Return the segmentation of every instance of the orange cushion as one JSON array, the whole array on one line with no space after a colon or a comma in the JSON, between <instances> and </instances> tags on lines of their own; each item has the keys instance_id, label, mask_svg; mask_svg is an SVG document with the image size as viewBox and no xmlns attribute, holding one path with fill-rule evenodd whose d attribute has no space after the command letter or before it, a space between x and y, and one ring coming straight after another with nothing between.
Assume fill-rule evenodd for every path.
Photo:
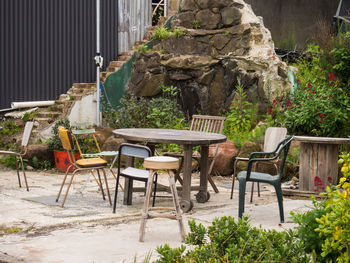
<instances>
[{"instance_id":1,"label":"orange cushion","mask_svg":"<svg viewBox=\"0 0 350 263\"><path fill-rule=\"evenodd\" d=\"M101 167L107 166L107 161L101 158L89 158L85 159L80 159L76 161L76 163L79 167L84 168Z\"/></svg>"}]
</instances>

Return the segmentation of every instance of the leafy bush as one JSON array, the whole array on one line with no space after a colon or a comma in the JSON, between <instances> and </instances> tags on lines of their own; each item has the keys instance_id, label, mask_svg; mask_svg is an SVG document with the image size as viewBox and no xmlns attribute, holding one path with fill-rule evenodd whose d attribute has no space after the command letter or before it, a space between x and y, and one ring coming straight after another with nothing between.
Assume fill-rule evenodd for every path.
<instances>
[{"instance_id":1,"label":"leafy bush","mask_svg":"<svg viewBox=\"0 0 350 263\"><path fill-rule=\"evenodd\" d=\"M8 120L3 123L2 124L2 130L0 130L0 134L7 135L13 135L15 133L19 132L21 130L19 126L14 122L9 120Z\"/></svg>"},{"instance_id":2,"label":"leafy bush","mask_svg":"<svg viewBox=\"0 0 350 263\"><path fill-rule=\"evenodd\" d=\"M167 29L163 27L158 27L155 32L153 36L154 39L162 41L160 40L163 40L169 38L171 35L171 31L170 31Z\"/></svg>"},{"instance_id":3,"label":"leafy bush","mask_svg":"<svg viewBox=\"0 0 350 263\"><path fill-rule=\"evenodd\" d=\"M338 81L332 73L325 82L315 78L304 79L289 96L285 106L284 118L284 123L290 132L295 134L321 136L327 136L331 137L344 136L348 135L348 122L350 110L349 103L349 98L346 94Z\"/></svg>"},{"instance_id":4,"label":"leafy bush","mask_svg":"<svg viewBox=\"0 0 350 263\"><path fill-rule=\"evenodd\" d=\"M53 136L46 141L46 143L50 149L60 151L64 151L63 147L62 146L61 141L58 134L58 128L61 126L65 127L66 129L70 129L70 123L68 118L66 118L64 119L58 120L55 124L52 130Z\"/></svg>"},{"instance_id":5,"label":"leafy bush","mask_svg":"<svg viewBox=\"0 0 350 263\"><path fill-rule=\"evenodd\" d=\"M155 97L149 100L142 97L137 97L127 94L121 99L119 108L117 114L117 127L120 128L175 128L175 129L184 128L186 124L183 113L180 109L175 99L177 95L177 88L175 87L162 86L162 95L159 97Z\"/></svg>"},{"instance_id":6,"label":"leafy bush","mask_svg":"<svg viewBox=\"0 0 350 263\"><path fill-rule=\"evenodd\" d=\"M350 236L350 198L349 194L350 190L350 153L341 155L338 163L342 165L341 171L343 175L337 189L332 189L327 186L327 198L325 202L325 207L330 211L317 220L319 226L316 230L324 240L322 244L322 251L321 255L326 258L332 255L336 255L336 262L340 262L345 263L350 261L350 242L349 244Z\"/></svg>"},{"instance_id":7,"label":"leafy bush","mask_svg":"<svg viewBox=\"0 0 350 263\"><path fill-rule=\"evenodd\" d=\"M251 227L248 221L248 217L244 217L237 222L231 217L216 218L207 229L201 224L197 225L194 221L189 221L190 232L186 237L186 243L192 245L192 249L186 252L184 246L173 249L166 245L157 248L157 252L161 255L157 262L163 263L168 262L262 262L309 262L309 258L304 252L302 244L295 234L292 230L279 232L275 230L264 230L259 228Z\"/></svg>"},{"instance_id":8,"label":"leafy bush","mask_svg":"<svg viewBox=\"0 0 350 263\"><path fill-rule=\"evenodd\" d=\"M294 222L298 224L296 228L297 232L297 235L303 243L304 247L306 253L312 254L313 260L315 262L327 262L335 260L335 255L330 255L325 258L321 256L322 248L325 238L320 236L318 232L315 231L319 226L317 219L328 213L330 209L326 209L325 202L319 202L313 196L312 198L313 207L308 211L304 213L297 213L291 212L292 217Z\"/></svg>"}]
</instances>

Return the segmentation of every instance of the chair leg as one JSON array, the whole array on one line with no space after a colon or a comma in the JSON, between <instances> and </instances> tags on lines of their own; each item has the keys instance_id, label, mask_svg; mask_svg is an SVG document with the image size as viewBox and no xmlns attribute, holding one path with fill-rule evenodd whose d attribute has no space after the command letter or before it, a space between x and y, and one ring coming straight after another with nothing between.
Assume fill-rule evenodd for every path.
<instances>
[{"instance_id":1,"label":"chair leg","mask_svg":"<svg viewBox=\"0 0 350 263\"><path fill-rule=\"evenodd\" d=\"M180 158L180 164L178 169L176 170L175 175L175 183L178 180L179 181L182 186L183 184L183 180L180 176L181 170L183 167L184 162L184 158Z\"/></svg>"},{"instance_id":2,"label":"chair leg","mask_svg":"<svg viewBox=\"0 0 350 263\"><path fill-rule=\"evenodd\" d=\"M18 179L19 186L21 189L21 181L20 177L18 164L17 161L17 156L15 156L15 160L16 168Z\"/></svg>"},{"instance_id":3,"label":"chair leg","mask_svg":"<svg viewBox=\"0 0 350 263\"><path fill-rule=\"evenodd\" d=\"M153 199L152 203L152 207L156 206L155 205L155 202L157 187L158 174L156 173L155 172L154 186Z\"/></svg>"},{"instance_id":4,"label":"chair leg","mask_svg":"<svg viewBox=\"0 0 350 263\"><path fill-rule=\"evenodd\" d=\"M113 213L117 212L116 211L117 198L118 192L119 179L120 177L118 173L117 177L115 189L115 193L113 205Z\"/></svg>"},{"instance_id":5,"label":"chair leg","mask_svg":"<svg viewBox=\"0 0 350 263\"><path fill-rule=\"evenodd\" d=\"M20 158L22 169L23 174L26 186L27 191L29 191L29 189L27 179L25 172L25 170L22 157L21 155Z\"/></svg>"},{"instance_id":6,"label":"chair leg","mask_svg":"<svg viewBox=\"0 0 350 263\"><path fill-rule=\"evenodd\" d=\"M61 184L60 189L57 196L56 201L57 203L59 199L61 193L66 180L68 174L70 169L72 166L71 164L67 169L63 180Z\"/></svg>"},{"instance_id":7,"label":"chair leg","mask_svg":"<svg viewBox=\"0 0 350 263\"><path fill-rule=\"evenodd\" d=\"M175 209L175 215L179 225L180 233L181 237L181 241L184 242L185 240L185 231L183 222L182 217L182 213L180 207L179 200L176 187L175 182L174 176L172 172L168 170L169 178L169 185L172 193L174 209Z\"/></svg>"},{"instance_id":8,"label":"chair leg","mask_svg":"<svg viewBox=\"0 0 350 263\"><path fill-rule=\"evenodd\" d=\"M104 201L105 199L105 194L104 193L103 186L100 174L99 169L97 169L98 178L99 182L99 187L100 187L103 199Z\"/></svg>"},{"instance_id":9,"label":"chair leg","mask_svg":"<svg viewBox=\"0 0 350 263\"><path fill-rule=\"evenodd\" d=\"M233 174L232 185L231 190L230 199L233 199L233 194L235 179L235 174Z\"/></svg>"},{"instance_id":10,"label":"chair leg","mask_svg":"<svg viewBox=\"0 0 350 263\"><path fill-rule=\"evenodd\" d=\"M66 193L62 202L61 207L63 208L65 202L68 195L69 190L73 180L74 176L77 171L79 171L79 169L76 169L72 174L71 179L67 188ZM68 169L69 171L69 168Z\"/></svg>"},{"instance_id":11,"label":"chair leg","mask_svg":"<svg viewBox=\"0 0 350 263\"><path fill-rule=\"evenodd\" d=\"M149 178L148 176L146 195L144 201L144 205L142 211L142 215L140 227L139 232L139 241L142 242L144 241L144 236L145 232L146 222L148 218L149 214L149 205L152 192L153 177L155 172L153 171L155 170L150 170L149 173Z\"/></svg>"},{"instance_id":12,"label":"chair leg","mask_svg":"<svg viewBox=\"0 0 350 263\"><path fill-rule=\"evenodd\" d=\"M246 181L245 179L241 180L243 179L239 180L239 202L238 217L241 218L244 212L245 198L246 185Z\"/></svg>"},{"instance_id":13,"label":"chair leg","mask_svg":"<svg viewBox=\"0 0 350 263\"><path fill-rule=\"evenodd\" d=\"M254 202L253 201L253 197L254 187L254 182L250 182L252 183L251 186L251 192L250 203Z\"/></svg>"},{"instance_id":14,"label":"chair leg","mask_svg":"<svg viewBox=\"0 0 350 263\"><path fill-rule=\"evenodd\" d=\"M283 197L282 193L281 184L279 183L274 185L278 201L280 215L280 219L281 223L284 223L284 216L283 201Z\"/></svg>"},{"instance_id":15,"label":"chair leg","mask_svg":"<svg viewBox=\"0 0 350 263\"><path fill-rule=\"evenodd\" d=\"M111 206L112 206L112 202L111 200L110 193L109 189L108 182L105 170L103 169L102 168L103 173L106 186L108 198L110 205Z\"/></svg>"},{"instance_id":16,"label":"chair leg","mask_svg":"<svg viewBox=\"0 0 350 263\"><path fill-rule=\"evenodd\" d=\"M258 193L258 197L260 197L260 184L261 183L257 182Z\"/></svg>"},{"instance_id":17,"label":"chair leg","mask_svg":"<svg viewBox=\"0 0 350 263\"><path fill-rule=\"evenodd\" d=\"M210 174L208 172L208 180L212 187L215 192L215 193L219 193L219 191L216 185L215 184L215 183L212 178Z\"/></svg>"},{"instance_id":18,"label":"chair leg","mask_svg":"<svg viewBox=\"0 0 350 263\"><path fill-rule=\"evenodd\" d=\"M232 186L231 190L231 194L230 199L231 199L233 198L234 184L236 176L236 168L238 160L235 160L234 164L233 175Z\"/></svg>"}]
</instances>

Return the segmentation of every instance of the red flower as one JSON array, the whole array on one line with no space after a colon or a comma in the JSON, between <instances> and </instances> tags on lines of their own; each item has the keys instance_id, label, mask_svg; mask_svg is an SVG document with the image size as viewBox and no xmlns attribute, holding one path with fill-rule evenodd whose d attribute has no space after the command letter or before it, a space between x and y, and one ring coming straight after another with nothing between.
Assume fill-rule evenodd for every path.
<instances>
[{"instance_id":1,"label":"red flower","mask_svg":"<svg viewBox=\"0 0 350 263\"><path fill-rule=\"evenodd\" d=\"M320 177L318 176L317 175L314 179L314 185L317 186L322 186L323 184L323 183Z\"/></svg>"},{"instance_id":2,"label":"red flower","mask_svg":"<svg viewBox=\"0 0 350 263\"><path fill-rule=\"evenodd\" d=\"M307 86L309 91L310 90L313 88L312 84L308 83Z\"/></svg>"},{"instance_id":3,"label":"red flower","mask_svg":"<svg viewBox=\"0 0 350 263\"><path fill-rule=\"evenodd\" d=\"M277 105L277 100L275 98L272 103L274 107L275 106Z\"/></svg>"},{"instance_id":4,"label":"red flower","mask_svg":"<svg viewBox=\"0 0 350 263\"><path fill-rule=\"evenodd\" d=\"M319 117L322 119L326 117L324 114L319 114Z\"/></svg>"},{"instance_id":5,"label":"red flower","mask_svg":"<svg viewBox=\"0 0 350 263\"><path fill-rule=\"evenodd\" d=\"M315 93L315 88L313 88L312 91L312 93Z\"/></svg>"},{"instance_id":6,"label":"red flower","mask_svg":"<svg viewBox=\"0 0 350 263\"><path fill-rule=\"evenodd\" d=\"M330 73L329 76L329 80L334 81L336 81L337 80L334 74Z\"/></svg>"},{"instance_id":7,"label":"red flower","mask_svg":"<svg viewBox=\"0 0 350 263\"><path fill-rule=\"evenodd\" d=\"M292 107L293 106L291 100L287 100L286 105L288 107Z\"/></svg>"},{"instance_id":8,"label":"red flower","mask_svg":"<svg viewBox=\"0 0 350 263\"><path fill-rule=\"evenodd\" d=\"M297 79L297 83L300 84L301 83L300 79Z\"/></svg>"},{"instance_id":9,"label":"red flower","mask_svg":"<svg viewBox=\"0 0 350 263\"><path fill-rule=\"evenodd\" d=\"M333 86L333 82L331 82L330 81L329 86Z\"/></svg>"},{"instance_id":10,"label":"red flower","mask_svg":"<svg viewBox=\"0 0 350 263\"><path fill-rule=\"evenodd\" d=\"M273 109L271 108L268 109L268 114L272 115L273 113Z\"/></svg>"}]
</instances>

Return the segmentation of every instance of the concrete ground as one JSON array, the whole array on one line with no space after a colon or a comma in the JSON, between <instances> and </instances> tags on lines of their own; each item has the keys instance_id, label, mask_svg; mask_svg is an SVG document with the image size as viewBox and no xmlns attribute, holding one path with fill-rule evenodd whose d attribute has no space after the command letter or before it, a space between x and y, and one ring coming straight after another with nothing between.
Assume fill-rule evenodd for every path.
<instances>
[{"instance_id":1,"label":"concrete ground","mask_svg":"<svg viewBox=\"0 0 350 263\"><path fill-rule=\"evenodd\" d=\"M16 172L12 171L0 170L0 262L24 262L47 263L72 262L76 263L83 262L105 263L110 262L142 262L149 254L154 261L157 257L156 247L163 244L167 243L173 248L181 245L177 222L167 219L152 219L147 222L145 242L138 242L138 234L143 202L143 193L134 193L132 206L126 206L122 204L122 193L118 196L117 211L114 215L108 201L103 200L94 180L86 174L79 174L75 179L64 208L59 207L55 200L61 182L63 178L63 174L51 171L32 171L27 173L30 188L30 192L18 187ZM284 203L286 222L281 225L279 221L279 212L275 194L270 186L263 186L260 199L255 193L253 204L248 203L250 195L246 194L246 213L250 216L252 225L264 228L281 230L295 227L289 216L290 211L305 211L311 203L309 200L298 200L285 197ZM192 218L197 222L208 226L215 217L231 216L237 219L238 209L238 190L234 190L234 198L230 199L231 178L216 177L215 180L220 192L216 195L210 187L211 198L206 204L200 204L195 201L195 191L192 192L193 210L183 216L187 232L188 228L187 221ZM158 192L156 201L156 205L163 206L171 206L170 194L164 192ZM109 184L112 189L111 194L113 199L114 194L115 180L109 175ZM198 185L198 175L193 175L192 185ZM167 181L165 176L160 176L161 183Z\"/></svg>"}]
</instances>

